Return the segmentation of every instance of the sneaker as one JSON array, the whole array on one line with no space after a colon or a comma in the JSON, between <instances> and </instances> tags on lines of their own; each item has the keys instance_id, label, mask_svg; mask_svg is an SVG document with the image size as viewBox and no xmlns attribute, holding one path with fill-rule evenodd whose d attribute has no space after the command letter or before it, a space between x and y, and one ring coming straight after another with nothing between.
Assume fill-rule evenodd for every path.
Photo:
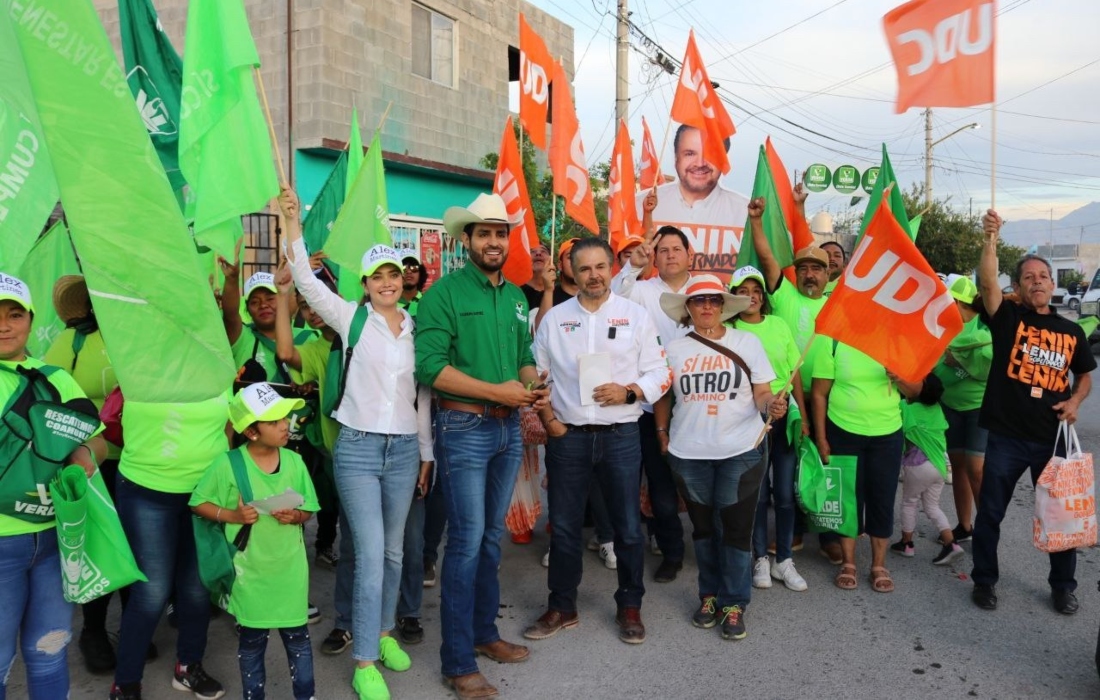
<instances>
[{"instance_id":1,"label":"sneaker","mask_svg":"<svg viewBox=\"0 0 1100 700\"><path fill-rule=\"evenodd\" d=\"M311 602L307 606L307 624L311 625L319 623L321 620L321 614L318 607Z\"/></svg>"},{"instance_id":2,"label":"sneaker","mask_svg":"<svg viewBox=\"0 0 1100 700\"><path fill-rule=\"evenodd\" d=\"M352 644L353 636L350 631L337 628L334 628L323 641L320 647L321 652L326 655L338 655L345 651Z\"/></svg>"},{"instance_id":3,"label":"sneaker","mask_svg":"<svg viewBox=\"0 0 1100 700\"><path fill-rule=\"evenodd\" d=\"M375 665L364 667L356 668L353 678L352 685L360 700L389 700L391 696L385 681Z\"/></svg>"},{"instance_id":4,"label":"sneaker","mask_svg":"<svg viewBox=\"0 0 1100 700\"><path fill-rule=\"evenodd\" d=\"M426 588L430 588L436 586L437 578L436 567L434 562L424 561L424 575L423 586Z\"/></svg>"},{"instance_id":5,"label":"sneaker","mask_svg":"<svg viewBox=\"0 0 1100 700\"><path fill-rule=\"evenodd\" d=\"M952 529L952 535L955 543L960 545L966 542L970 542L972 539L973 530L967 530L961 523L956 525L956 527ZM943 544L942 539L940 539L938 543Z\"/></svg>"},{"instance_id":6,"label":"sneaker","mask_svg":"<svg viewBox=\"0 0 1100 700\"><path fill-rule=\"evenodd\" d=\"M318 547L315 559L315 565L321 568L331 570L335 570L339 557L335 550L330 546L325 547Z\"/></svg>"},{"instance_id":7,"label":"sneaker","mask_svg":"<svg viewBox=\"0 0 1100 700\"><path fill-rule=\"evenodd\" d=\"M396 639L389 636L382 636L379 642L379 661L388 669L392 671L399 672L407 671L411 666L411 660L407 653L401 649Z\"/></svg>"},{"instance_id":8,"label":"sneaker","mask_svg":"<svg viewBox=\"0 0 1100 700\"><path fill-rule=\"evenodd\" d=\"M770 573L769 560L767 556L757 558L753 566L752 585L754 588L765 589L772 587L772 581Z\"/></svg>"},{"instance_id":9,"label":"sneaker","mask_svg":"<svg viewBox=\"0 0 1100 700\"><path fill-rule=\"evenodd\" d=\"M659 556L664 556L658 544L657 543L657 539L655 535L651 535L649 538L649 548L652 555Z\"/></svg>"},{"instance_id":10,"label":"sneaker","mask_svg":"<svg viewBox=\"0 0 1100 700\"><path fill-rule=\"evenodd\" d=\"M85 627L80 634L78 645L86 667L89 673L96 674L106 673L116 667L116 656L106 630L91 630Z\"/></svg>"},{"instance_id":11,"label":"sneaker","mask_svg":"<svg viewBox=\"0 0 1100 700\"><path fill-rule=\"evenodd\" d=\"M789 558L781 562L777 562L772 565L770 571L770 576L777 580L783 581L784 585L790 590L799 592L807 590L808 586L805 580L797 571L792 559Z\"/></svg>"},{"instance_id":12,"label":"sneaker","mask_svg":"<svg viewBox=\"0 0 1100 700\"><path fill-rule=\"evenodd\" d=\"M217 681L209 676L203 668L201 662L196 662L185 666L177 661L172 682L173 688L183 691L190 691L200 700L216 700L225 694L223 686Z\"/></svg>"},{"instance_id":13,"label":"sneaker","mask_svg":"<svg viewBox=\"0 0 1100 700\"><path fill-rule=\"evenodd\" d=\"M698 628L707 629L714 627L717 623L717 609L716 611L717 600L715 596L702 596L700 608L692 615L692 625Z\"/></svg>"},{"instance_id":14,"label":"sneaker","mask_svg":"<svg viewBox=\"0 0 1100 700\"><path fill-rule=\"evenodd\" d=\"M722 608L721 628L721 632L723 639L732 640L738 640L743 639L747 636L747 632L744 621L744 613L740 605L735 605Z\"/></svg>"},{"instance_id":15,"label":"sneaker","mask_svg":"<svg viewBox=\"0 0 1100 700\"><path fill-rule=\"evenodd\" d=\"M397 619L397 625L398 635L403 643L413 645L422 642L424 635L424 631L418 618L412 617L402 617Z\"/></svg>"},{"instance_id":16,"label":"sneaker","mask_svg":"<svg viewBox=\"0 0 1100 700\"><path fill-rule=\"evenodd\" d=\"M545 568L549 568L550 548L548 547L546 551L541 560L541 565Z\"/></svg>"},{"instance_id":17,"label":"sneaker","mask_svg":"<svg viewBox=\"0 0 1100 700\"><path fill-rule=\"evenodd\" d=\"M124 684L122 687L113 683L110 690L109 696L109 700L142 700L141 687L141 683Z\"/></svg>"},{"instance_id":18,"label":"sneaker","mask_svg":"<svg viewBox=\"0 0 1100 700\"><path fill-rule=\"evenodd\" d=\"M953 543L949 545L945 545L932 561L933 565L941 566L948 565L956 561L964 556L964 550L957 544Z\"/></svg>"},{"instance_id":19,"label":"sneaker","mask_svg":"<svg viewBox=\"0 0 1100 700\"><path fill-rule=\"evenodd\" d=\"M900 540L890 546L890 551L896 554L906 557L913 557L915 554L915 547L913 541L907 541Z\"/></svg>"},{"instance_id":20,"label":"sneaker","mask_svg":"<svg viewBox=\"0 0 1100 700\"><path fill-rule=\"evenodd\" d=\"M599 556L606 568L613 570L617 570L617 558L614 551L614 544L610 542L608 543L603 543L599 545Z\"/></svg>"}]
</instances>

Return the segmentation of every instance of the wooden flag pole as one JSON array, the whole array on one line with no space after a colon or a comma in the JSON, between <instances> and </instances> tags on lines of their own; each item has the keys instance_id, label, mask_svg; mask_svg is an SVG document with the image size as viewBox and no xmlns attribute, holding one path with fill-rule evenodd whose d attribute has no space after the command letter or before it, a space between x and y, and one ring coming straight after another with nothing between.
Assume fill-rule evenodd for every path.
<instances>
[{"instance_id":1,"label":"wooden flag pole","mask_svg":"<svg viewBox=\"0 0 1100 700\"><path fill-rule=\"evenodd\" d=\"M804 363L809 351L813 344L817 336L816 331L810 338L802 352L800 357L793 369L786 383L778 394L788 394L794 382L795 375ZM754 444L754 448L759 447L765 438L773 421L772 417L769 415ZM805 421L806 416L802 417Z\"/></svg>"},{"instance_id":2,"label":"wooden flag pole","mask_svg":"<svg viewBox=\"0 0 1100 700\"><path fill-rule=\"evenodd\" d=\"M254 75L259 88L263 108L269 131L269 133L275 155L279 176L279 180L281 184L289 185L281 154L281 149L277 140L274 128L269 105L260 71L257 66L253 66Z\"/></svg>"},{"instance_id":3,"label":"wooden flag pole","mask_svg":"<svg viewBox=\"0 0 1100 700\"><path fill-rule=\"evenodd\" d=\"M997 122L996 117L997 113L996 102L993 102L991 109L991 193L990 208L995 210L996 192L996 155L997 133L996 126Z\"/></svg>"},{"instance_id":4,"label":"wooden flag pole","mask_svg":"<svg viewBox=\"0 0 1100 700\"><path fill-rule=\"evenodd\" d=\"M551 254L555 256L556 232L556 211L557 195L552 193L552 210L551 233Z\"/></svg>"},{"instance_id":5,"label":"wooden flag pole","mask_svg":"<svg viewBox=\"0 0 1100 700\"><path fill-rule=\"evenodd\" d=\"M381 131L387 119L391 109L393 105L393 101L390 101L387 106L384 112L376 129L376 133Z\"/></svg>"}]
</instances>

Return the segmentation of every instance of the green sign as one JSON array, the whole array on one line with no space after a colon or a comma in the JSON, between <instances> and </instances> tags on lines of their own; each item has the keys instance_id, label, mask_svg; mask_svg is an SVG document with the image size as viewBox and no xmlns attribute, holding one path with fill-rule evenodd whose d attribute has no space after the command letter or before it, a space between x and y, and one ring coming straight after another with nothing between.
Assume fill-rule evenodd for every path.
<instances>
[{"instance_id":1,"label":"green sign","mask_svg":"<svg viewBox=\"0 0 1100 700\"><path fill-rule=\"evenodd\" d=\"M832 174L829 168L822 164L814 164L809 166L804 174L804 184L809 191L817 193L828 189L832 181Z\"/></svg>"},{"instance_id":2,"label":"green sign","mask_svg":"<svg viewBox=\"0 0 1100 700\"><path fill-rule=\"evenodd\" d=\"M844 194L849 194L855 191L860 185L860 173L854 166L848 165L842 165L836 169L833 178L833 186L837 192Z\"/></svg>"},{"instance_id":3,"label":"green sign","mask_svg":"<svg viewBox=\"0 0 1100 700\"><path fill-rule=\"evenodd\" d=\"M862 189L868 194L871 194L879 175L880 170L880 166L873 166L864 171L861 182Z\"/></svg>"}]
</instances>

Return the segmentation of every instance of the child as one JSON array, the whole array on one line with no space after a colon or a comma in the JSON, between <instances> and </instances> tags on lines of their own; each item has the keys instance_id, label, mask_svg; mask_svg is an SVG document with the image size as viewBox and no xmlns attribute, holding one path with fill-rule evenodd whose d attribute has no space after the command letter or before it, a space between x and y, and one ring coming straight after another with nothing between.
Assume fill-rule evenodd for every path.
<instances>
[{"instance_id":1,"label":"child","mask_svg":"<svg viewBox=\"0 0 1100 700\"><path fill-rule=\"evenodd\" d=\"M945 483L946 463L946 444L945 433L947 425L938 401L943 392L943 385L934 374L925 378L920 395L913 401L902 401L903 428L908 448L902 457L903 485L901 512L902 539L889 548L901 556L912 557L915 552L913 537L916 524L918 502L922 502L924 511L940 532L941 550L931 562L935 565L948 565L962 557L965 551L955 542L949 521L938 503Z\"/></svg>"},{"instance_id":2,"label":"child","mask_svg":"<svg viewBox=\"0 0 1100 700\"><path fill-rule=\"evenodd\" d=\"M244 525L252 526L244 548L233 558L236 575L228 607L240 626L238 656L246 700L263 700L265 683L264 656L271 627L278 629L288 656L294 698L306 700L315 696L311 645L307 627L308 570L301 524L320 508L310 477L300 456L285 448L289 434L288 414L302 406L302 400L282 398L268 383L257 383L240 390L230 405L231 426L248 441L237 450L243 459L255 503L290 490L300 495L304 502L295 509L277 509L266 515L242 501L229 453L218 458L201 478L189 502L194 512L205 519L226 523L225 537L232 542Z\"/></svg>"}]
</instances>

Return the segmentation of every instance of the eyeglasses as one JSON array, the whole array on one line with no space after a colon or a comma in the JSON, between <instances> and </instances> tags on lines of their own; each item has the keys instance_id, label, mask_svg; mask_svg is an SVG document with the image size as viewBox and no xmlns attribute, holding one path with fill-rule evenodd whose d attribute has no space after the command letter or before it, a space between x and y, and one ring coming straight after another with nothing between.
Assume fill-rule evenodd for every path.
<instances>
[{"instance_id":1,"label":"eyeglasses","mask_svg":"<svg viewBox=\"0 0 1100 700\"><path fill-rule=\"evenodd\" d=\"M723 306L725 301L723 296L719 294L714 294L712 295L698 295L690 297L688 301L691 304L695 306L704 306L708 305L715 306Z\"/></svg>"},{"instance_id":2,"label":"eyeglasses","mask_svg":"<svg viewBox=\"0 0 1100 700\"><path fill-rule=\"evenodd\" d=\"M414 263L407 263L403 265L405 271L419 271L421 265Z\"/></svg>"}]
</instances>

